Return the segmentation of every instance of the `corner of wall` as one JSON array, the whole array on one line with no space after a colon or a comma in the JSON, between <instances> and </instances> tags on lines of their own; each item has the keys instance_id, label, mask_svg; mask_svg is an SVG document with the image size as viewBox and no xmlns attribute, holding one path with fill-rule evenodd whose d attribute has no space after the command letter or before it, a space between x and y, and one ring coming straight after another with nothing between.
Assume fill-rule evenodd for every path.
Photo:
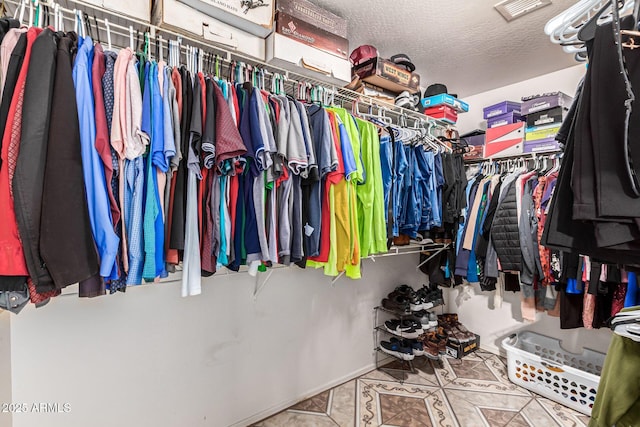
<instances>
[{"instance_id":1,"label":"corner of wall","mask_svg":"<svg viewBox=\"0 0 640 427\"><path fill-rule=\"evenodd\" d=\"M0 374L0 404L8 404L12 402L12 375L11 352L11 313L0 310L0 366L2 370ZM12 413L0 412L0 427L13 427L13 422Z\"/></svg>"}]
</instances>

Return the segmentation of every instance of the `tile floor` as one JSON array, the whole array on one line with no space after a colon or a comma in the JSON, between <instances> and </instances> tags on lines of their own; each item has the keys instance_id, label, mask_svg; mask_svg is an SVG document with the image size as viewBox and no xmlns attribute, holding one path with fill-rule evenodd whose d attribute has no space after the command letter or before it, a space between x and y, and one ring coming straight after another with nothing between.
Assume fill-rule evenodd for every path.
<instances>
[{"instance_id":1,"label":"tile floor","mask_svg":"<svg viewBox=\"0 0 640 427\"><path fill-rule=\"evenodd\" d=\"M508 379L505 360L493 354L481 350L461 360L446 359L440 364L421 357L415 358L414 363L417 373L409 375L404 384L383 371L377 370L299 403L272 417L257 423L252 427L290 427L436 427L586 427L589 421L588 417L512 384Z\"/></svg>"}]
</instances>

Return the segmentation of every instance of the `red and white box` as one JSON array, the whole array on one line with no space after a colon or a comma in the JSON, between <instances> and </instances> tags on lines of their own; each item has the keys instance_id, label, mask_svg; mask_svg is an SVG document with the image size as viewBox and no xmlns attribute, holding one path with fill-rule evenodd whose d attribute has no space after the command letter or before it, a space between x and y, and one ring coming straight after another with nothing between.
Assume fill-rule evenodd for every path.
<instances>
[{"instance_id":1,"label":"red and white box","mask_svg":"<svg viewBox=\"0 0 640 427\"><path fill-rule=\"evenodd\" d=\"M486 139L483 158L507 157L514 156L524 153L525 126L524 122L515 123L487 129L486 134Z\"/></svg>"}]
</instances>

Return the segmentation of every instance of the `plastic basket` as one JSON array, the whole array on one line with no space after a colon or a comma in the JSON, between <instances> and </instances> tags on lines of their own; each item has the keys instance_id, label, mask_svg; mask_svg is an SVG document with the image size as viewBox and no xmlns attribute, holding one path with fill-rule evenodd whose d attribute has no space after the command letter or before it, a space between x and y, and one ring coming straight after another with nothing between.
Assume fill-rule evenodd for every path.
<instances>
[{"instance_id":1,"label":"plastic basket","mask_svg":"<svg viewBox=\"0 0 640 427\"><path fill-rule=\"evenodd\" d=\"M605 354L585 348L582 354L571 353L562 348L559 340L531 332L526 331L519 334L515 334L503 340L502 345L507 353L508 371L509 379L515 384L555 401L584 414L590 416L595 400L601 373L605 358Z\"/></svg>"}]
</instances>

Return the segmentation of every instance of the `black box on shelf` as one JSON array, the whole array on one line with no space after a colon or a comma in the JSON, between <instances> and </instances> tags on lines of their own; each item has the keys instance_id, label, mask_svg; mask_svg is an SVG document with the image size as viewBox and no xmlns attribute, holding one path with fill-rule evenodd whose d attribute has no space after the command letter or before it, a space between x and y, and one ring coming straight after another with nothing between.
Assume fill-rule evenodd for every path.
<instances>
[{"instance_id":1,"label":"black box on shelf","mask_svg":"<svg viewBox=\"0 0 640 427\"><path fill-rule=\"evenodd\" d=\"M480 347L480 336L475 333L476 339L472 341L463 343L456 343L449 340L446 346L446 354L452 358L461 359L466 356L479 349Z\"/></svg>"}]
</instances>

